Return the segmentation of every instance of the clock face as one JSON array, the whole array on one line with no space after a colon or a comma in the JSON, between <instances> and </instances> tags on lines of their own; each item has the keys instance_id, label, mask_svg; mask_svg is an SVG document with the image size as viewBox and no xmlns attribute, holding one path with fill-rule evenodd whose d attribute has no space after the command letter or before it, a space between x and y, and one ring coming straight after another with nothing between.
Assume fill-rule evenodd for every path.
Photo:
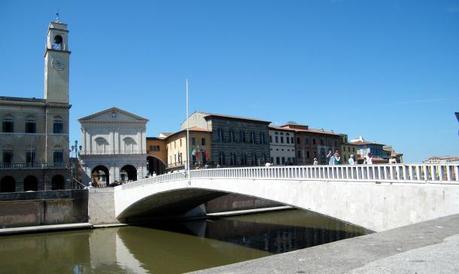
<instances>
[{"instance_id":1,"label":"clock face","mask_svg":"<svg viewBox=\"0 0 459 274\"><path fill-rule=\"evenodd\" d=\"M55 70L61 71L65 69L65 65L63 60L59 58L55 57L52 61L52 65Z\"/></svg>"}]
</instances>

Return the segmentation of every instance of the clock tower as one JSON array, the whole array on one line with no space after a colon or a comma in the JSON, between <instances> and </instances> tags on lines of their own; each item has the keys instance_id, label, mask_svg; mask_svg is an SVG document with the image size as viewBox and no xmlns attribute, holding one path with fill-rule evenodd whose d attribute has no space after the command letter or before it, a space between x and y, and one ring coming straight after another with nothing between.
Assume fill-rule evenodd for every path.
<instances>
[{"instance_id":1,"label":"clock tower","mask_svg":"<svg viewBox=\"0 0 459 274\"><path fill-rule=\"evenodd\" d=\"M69 59L70 53L68 43L68 35L67 24L64 24L57 19L49 24L46 44L45 57L44 99L49 102L69 104Z\"/></svg>"}]
</instances>

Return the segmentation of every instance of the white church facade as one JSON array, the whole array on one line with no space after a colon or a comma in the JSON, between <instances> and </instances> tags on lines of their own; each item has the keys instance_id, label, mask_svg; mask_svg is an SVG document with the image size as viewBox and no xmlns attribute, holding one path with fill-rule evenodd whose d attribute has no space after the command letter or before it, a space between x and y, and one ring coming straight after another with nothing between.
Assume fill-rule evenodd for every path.
<instances>
[{"instance_id":1,"label":"white church facade","mask_svg":"<svg viewBox=\"0 0 459 274\"><path fill-rule=\"evenodd\" d=\"M146 148L146 124L148 120L142 117L115 107L113 107L79 119L81 126L81 141L82 147L80 151L80 160L85 173L83 184L102 187L114 184L137 180L147 176L147 170L146 161L147 157Z\"/></svg>"}]
</instances>

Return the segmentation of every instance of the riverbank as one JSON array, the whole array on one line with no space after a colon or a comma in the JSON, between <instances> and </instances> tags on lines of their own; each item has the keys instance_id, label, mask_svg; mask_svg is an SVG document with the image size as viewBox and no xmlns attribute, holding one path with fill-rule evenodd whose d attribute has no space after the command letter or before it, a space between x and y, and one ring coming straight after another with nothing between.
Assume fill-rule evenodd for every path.
<instances>
[{"instance_id":1,"label":"riverbank","mask_svg":"<svg viewBox=\"0 0 459 274\"><path fill-rule=\"evenodd\" d=\"M71 224L62 224L50 225L30 226L20 227L8 228L0 229L0 236L20 234L33 233L40 233L57 231L76 230L89 229L93 228L93 225L89 223L73 223Z\"/></svg>"},{"instance_id":2,"label":"riverbank","mask_svg":"<svg viewBox=\"0 0 459 274\"><path fill-rule=\"evenodd\" d=\"M253 274L260 273L441 273L459 273L459 214L417 224L331 243L295 251L210 269L198 271L191 273L249 273Z\"/></svg>"}]
</instances>

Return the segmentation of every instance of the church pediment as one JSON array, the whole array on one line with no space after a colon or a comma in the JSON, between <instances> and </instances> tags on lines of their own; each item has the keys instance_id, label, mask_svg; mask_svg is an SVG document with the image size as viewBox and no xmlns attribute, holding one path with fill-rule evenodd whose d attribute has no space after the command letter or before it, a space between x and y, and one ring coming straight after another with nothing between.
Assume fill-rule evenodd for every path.
<instances>
[{"instance_id":1,"label":"church pediment","mask_svg":"<svg viewBox=\"0 0 459 274\"><path fill-rule=\"evenodd\" d=\"M78 119L82 123L87 122L91 122L114 123L126 123L132 122L130 123L138 122L145 123L149 120L142 117L124 110L114 107L101 111L85 117Z\"/></svg>"}]
</instances>

